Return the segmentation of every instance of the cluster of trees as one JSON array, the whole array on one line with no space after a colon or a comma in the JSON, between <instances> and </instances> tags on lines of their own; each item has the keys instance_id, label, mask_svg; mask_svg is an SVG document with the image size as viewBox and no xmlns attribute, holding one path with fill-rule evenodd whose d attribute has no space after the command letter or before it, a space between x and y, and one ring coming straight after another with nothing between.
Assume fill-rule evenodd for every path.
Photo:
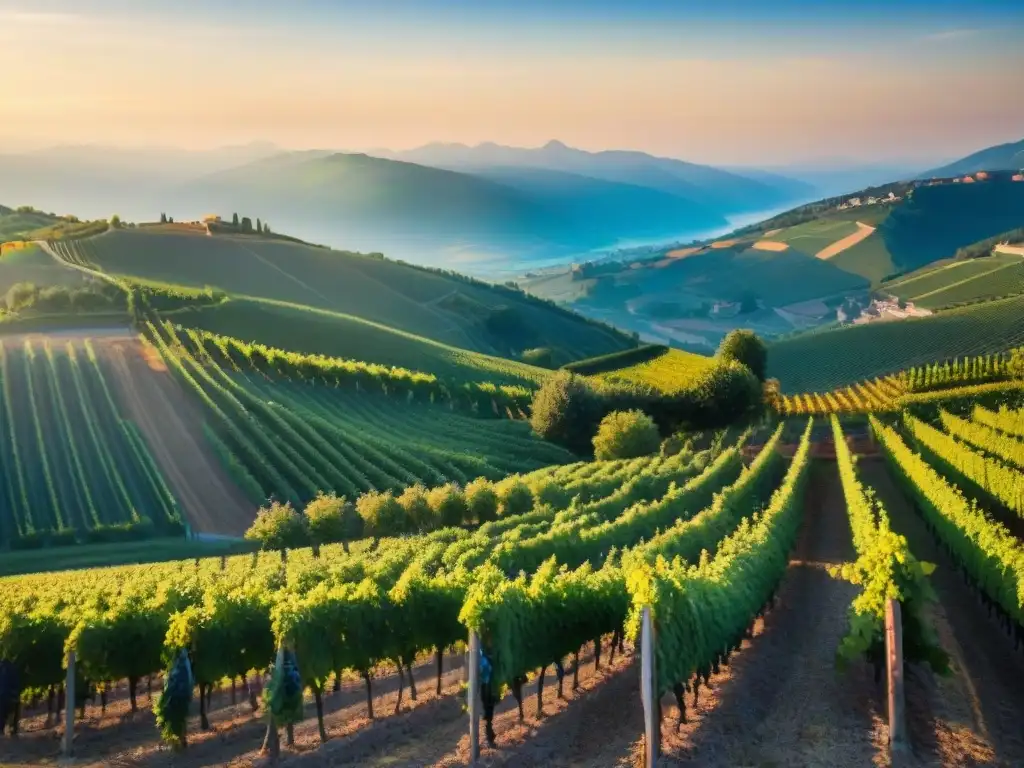
<instances>
[{"instance_id":1,"label":"cluster of trees","mask_svg":"<svg viewBox=\"0 0 1024 768\"><path fill-rule=\"evenodd\" d=\"M716 356L716 363L679 391L667 393L644 384L595 382L564 370L549 378L535 394L531 405L531 425L538 435L582 455L591 454L594 438L602 419L614 411L639 411L651 418L662 435L668 436L682 429L697 430L720 427L748 420L760 413L764 405L764 382L767 366L767 351L762 341L750 331L738 330L729 334L723 341Z\"/></svg>"},{"instance_id":2,"label":"cluster of trees","mask_svg":"<svg viewBox=\"0 0 1024 768\"><path fill-rule=\"evenodd\" d=\"M321 493L301 511L286 503L275 501L260 509L254 522L245 535L247 539L257 541L266 549L288 549L337 543L347 546L348 542L368 536L379 537L428 532L445 528L482 524L500 518L523 514L534 507L534 492L517 474L496 482L479 477L462 487L455 483L428 488L421 484L409 485L400 495L389 491L373 491L360 495L354 503L343 496Z\"/></svg>"},{"instance_id":3,"label":"cluster of trees","mask_svg":"<svg viewBox=\"0 0 1024 768\"><path fill-rule=\"evenodd\" d=\"M981 257L989 255L995 246L1001 243L1019 243L1024 242L1024 227L1019 227L976 242L958 249L955 254L955 259L963 260Z\"/></svg>"},{"instance_id":4,"label":"cluster of trees","mask_svg":"<svg viewBox=\"0 0 1024 768\"><path fill-rule=\"evenodd\" d=\"M232 226L244 233L252 233L255 231L256 234L270 234L270 230L269 224L265 224L257 217L255 230L254 230L251 218L244 216L240 218L237 212L232 215Z\"/></svg>"}]
</instances>

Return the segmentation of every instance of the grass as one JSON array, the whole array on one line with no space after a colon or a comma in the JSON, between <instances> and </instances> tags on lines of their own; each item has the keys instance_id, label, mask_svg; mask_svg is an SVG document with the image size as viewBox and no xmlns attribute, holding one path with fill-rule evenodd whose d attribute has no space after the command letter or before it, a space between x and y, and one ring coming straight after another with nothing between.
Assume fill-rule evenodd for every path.
<instances>
[{"instance_id":1,"label":"grass","mask_svg":"<svg viewBox=\"0 0 1024 768\"><path fill-rule=\"evenodd\" d=\"M844 327L799 335L769 345L769 376L779 378L783 393L824 392L895 372L909 367L952 358L1004 351L1024 343L1024 297L1012 297L941 312L928 317Z\"/></svg>"},{"instance_id":2,"label":"grass","mask_svg":"<svg viewBox=\"0 0 1024 768\"><path fill-rule=\"evenodd\" d=\"M48 571L62 571L112 566L141 564L238 554L253 551L256 547L253 542L232 540L200 540L175 537L148 539L144 541L79 545L67 547L51 547L42 552L38 550L29 550L6 552L0 560L0 577L34 573L44 569Z\"/></svg>"},{"instance_id":3,"label":"grass","mask_svg":"<svg viewBox=\"0 0 1024 768\"><path fill-rule=\"evenodd\" d=\"M1024 259L1016 255L997 254L990 256L967 260L950 262L925 269L883 285L882 290L926 308L938 308L1002 297L1024 292Z\"/></svg>"},{"instance_id":4,"label":"grass","mask_svg":"<svg viewBox=\"0 0 1024 768\"><path fill-rule=\"evenodd\" d=\"M616 380L647 384L666 392L677 391L687 386L694 378L713 364L713 358L702 356L676 349L670 349L654 359L624 368L599 374L593 378L610 381Z\"/></svg>"},{"instance_id":5,"label":"grass","mask_svg":"<svg viewBox=\"0 0 1024 768\"><path fill-rule=\"evenodd\" d=\"M507 357L532 347L551 347L559 363L627 348L633 343L624 335L517 292L508 291L384 259L281 241L242 237L158 233L145 230L117 231L74 244L80 254L107 273L196 287L213 286L233 295L301 305L352 316L462 349Z\"/></svg>"},{"instance_id":6,"label":"grass","mask_svg":"<svg viewBox=\"0 0 1024 768\"><path fill-rule=\"evenodd\" d=\"M434 374L440 378L518 384L539 384L549 375L550 371L519 362L468 351L341 313L273 301L243 298L168 315L174 321L183 325L291 351L351 359L407 368Z\"/></svg>"}]
</instances>

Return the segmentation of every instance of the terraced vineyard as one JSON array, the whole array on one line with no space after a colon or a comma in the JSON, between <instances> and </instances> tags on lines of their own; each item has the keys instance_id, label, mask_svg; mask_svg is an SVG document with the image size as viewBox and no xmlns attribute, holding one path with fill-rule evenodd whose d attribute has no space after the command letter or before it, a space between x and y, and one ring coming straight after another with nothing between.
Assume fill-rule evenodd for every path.
<instances>
[{"instance_id":1,"label":"terraced vineyard","mask_svg":"<svg viewBox=\"0 0 1024 768\"><path fill-rule=\"evenodd\" d=\"M185 388L193 392L203 404L209 435L224 465L255 506L270 497L302 506L322 491L354 497L367 490L398 490L419 481L433 486L449 480L462 483L479 476L497 479L509 473L575 460L569 452L531 436L527 423L495 418L500 387L471 387L483 400L474 404L492 412L490 420L456 412L456 392L443 403L441 385L429 376L327 359L295 357L257 350L259 357L245 358L254 348L163 325L148 325L148 338Z\"/></svg>"},{"instance_id":2,"label":"terraced vineyard","mask_svg":"<svg viewBox=\"0 0 1024 768\"><path fill-rule=\"evenodd\" d=\"M101 540L183 532L183 520L177 504L135 423L126 418L114 395L110 372L89 339L49 341L44 337L6 337L0 341L3 401L0 416L5 493L0 494L0 545L27 547L48 541Z\"/></svg>"}]
</instances>

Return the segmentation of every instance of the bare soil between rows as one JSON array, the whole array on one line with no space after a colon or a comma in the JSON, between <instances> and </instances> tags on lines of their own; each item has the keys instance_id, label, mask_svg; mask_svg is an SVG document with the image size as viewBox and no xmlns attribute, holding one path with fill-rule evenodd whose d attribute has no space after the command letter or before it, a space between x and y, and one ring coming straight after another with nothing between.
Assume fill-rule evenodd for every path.
<instances>
[{"instance_id":1,"label":"bare soil between rows","mask_svg":"<svg viewBox=\"0 0 1024 768\"><path fill-rule=\"evenodd\" d=\"M137 338L112 337L94 341L94 346L114 384L121 405L143 434L150 451L193 531L200 533L242 536L255 517L255 508L231 479L203 433L203 416L198 406L167 369L152 358Z\"/></svg>"}]
</instances>

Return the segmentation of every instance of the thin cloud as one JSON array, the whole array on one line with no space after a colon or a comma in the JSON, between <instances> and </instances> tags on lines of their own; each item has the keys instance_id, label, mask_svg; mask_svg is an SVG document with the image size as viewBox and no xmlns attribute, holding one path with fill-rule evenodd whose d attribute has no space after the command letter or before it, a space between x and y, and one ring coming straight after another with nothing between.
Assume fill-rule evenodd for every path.
<instances>
[{"instance_id":1,"label":"thin cloud","mask_svg":"<svg viewBox=\"0 0 1024 768\"><path fill-rule=\"evenodd\" d=\"M940 42L963 39L978 34L979 30L973 29L954 29L933 33L925 36L924 40L931 42Z\"/></svg>"}]
</instances>

